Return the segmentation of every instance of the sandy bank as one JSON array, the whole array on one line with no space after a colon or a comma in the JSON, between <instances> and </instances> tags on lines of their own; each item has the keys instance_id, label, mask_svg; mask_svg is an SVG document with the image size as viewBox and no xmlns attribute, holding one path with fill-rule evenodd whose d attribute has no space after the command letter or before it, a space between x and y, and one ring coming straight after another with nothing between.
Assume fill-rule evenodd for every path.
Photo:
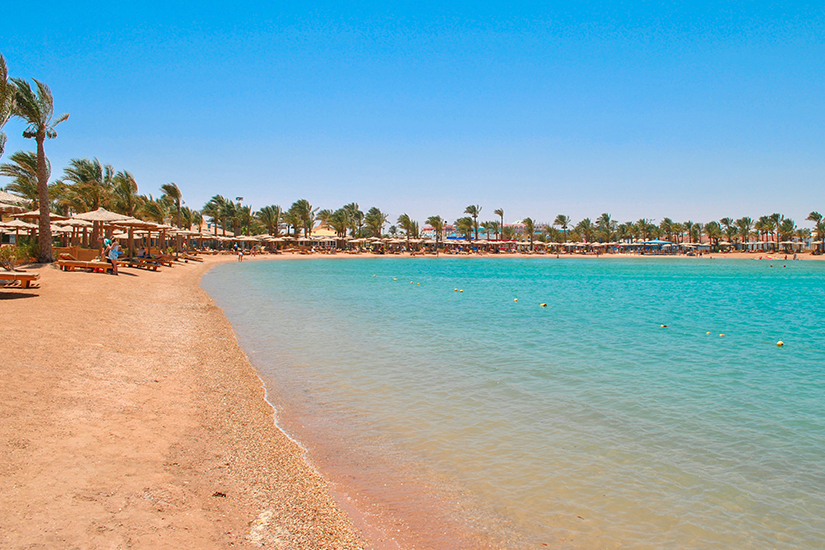
<instances>
[{"instance_id":1,"label":"sandy bank","mask_svg":"<svg viewBox=\"0 0 825 550\"><path fill-rule=\"evenodd\" d=\"M84 273L64 273L50 267L41 268L40 289L0 290L0 313L4 321L0 376L4 399L0 403L0 548L197 548L258 547L307 549L363 547L351 522L328 495L326 482L302 460L302 450L275 427L259 380L236 344L230 325L197 283L210 264L233 259L221 256L200 264L177 265L157 273L124 268L119 276Z\"/></svg>"}]
</instances>

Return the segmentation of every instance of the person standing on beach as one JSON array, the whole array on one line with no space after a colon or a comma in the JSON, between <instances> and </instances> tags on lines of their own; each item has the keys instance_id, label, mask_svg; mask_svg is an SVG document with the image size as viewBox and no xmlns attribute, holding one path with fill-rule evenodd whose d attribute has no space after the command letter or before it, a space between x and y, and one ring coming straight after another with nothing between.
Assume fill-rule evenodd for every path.
<instances>
[{"instance_id":1,"label":"person standing on beach","mask_svg":"<svg viewBox=\"0 0 825 550\"><path fill-rule=\"evenodd\" d=\"M120 249L117 240L109 241L110 240L103 241L107 244L106 253L107 257L113 268L113 275L119 275L118 270L118 261Z\"/></svg>"}]
</instances>

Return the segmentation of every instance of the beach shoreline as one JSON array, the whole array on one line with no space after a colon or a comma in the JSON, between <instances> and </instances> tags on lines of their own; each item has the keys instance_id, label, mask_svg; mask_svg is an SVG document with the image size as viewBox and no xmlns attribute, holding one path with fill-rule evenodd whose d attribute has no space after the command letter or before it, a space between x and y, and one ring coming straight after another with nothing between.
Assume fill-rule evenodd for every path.
<instances>
[{"instance_id":1,"label":"beach shoreline","mask_svg":"<svg viewBox=\"0 0 825 550\"><path fill-rule=\"evenodd\" d=\"M19 548L38 544L54 548L95 547L211 548L268 546L279 548L366 548L351 520L334 501L327 481L304 460L304 450L277 428L260 379L237 344L232 327L199 284L200 276L213 266L234 258L216 257L155 272L124 269L119 276L80 272L66 273L45 265L34 270L41 274L39 288L0 290L0 306L7 321L6 346L0 364L5 399L0 407L0 484L6 492L0 504L0 547Z\"/></svg>"}]
</instances>

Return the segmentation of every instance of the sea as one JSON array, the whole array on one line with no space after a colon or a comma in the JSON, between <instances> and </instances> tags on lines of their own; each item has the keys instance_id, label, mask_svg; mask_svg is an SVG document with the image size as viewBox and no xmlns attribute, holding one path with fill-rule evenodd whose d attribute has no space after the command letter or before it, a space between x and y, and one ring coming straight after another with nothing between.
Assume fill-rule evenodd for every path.
<instances>
[{"instance_id":1,"label":"sea","mask_svg":"<svg viewBox=\"0 0 825 550\"><path fill-rule=\"evenodd\" d=\"M402 548L687 548L792 549L825 547L825 263L767 259L484 257L396 258L316 257L223 264L206 273L201 283L232 323L240 344L265 383L280 427L306 447L308 460L331 479L337 496L350 502Z\"/></svg>"}]
</instances>

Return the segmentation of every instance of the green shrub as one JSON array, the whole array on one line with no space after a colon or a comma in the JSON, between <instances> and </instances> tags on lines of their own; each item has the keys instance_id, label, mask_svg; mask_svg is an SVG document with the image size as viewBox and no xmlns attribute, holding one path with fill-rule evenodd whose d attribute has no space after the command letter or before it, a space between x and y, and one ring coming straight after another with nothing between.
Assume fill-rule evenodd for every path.
<instances>
[{"instance_id":1,"label":"green shrub","mask_svg":"<svg viewBox=\"0 0 825 550\"><path fill-rule=\"evenodd\" d=\"M26 259L32 261L36 261L39 257L39 243L34 240L27 240L19 245L18 249L20 252L20 259Z\"/></svg>"},{"instance_id":2,"label":"green shrub","mask_svg":"<svg viewBox=\"0 0 825 550\"><path fill-rule=\"evenodd\" d=\"M12 245L4 245L0 247L0 264L6 271L13 271L17 260L20 259L25 258L24 252L19 247Z\"/></svg>"}]
</instances>

